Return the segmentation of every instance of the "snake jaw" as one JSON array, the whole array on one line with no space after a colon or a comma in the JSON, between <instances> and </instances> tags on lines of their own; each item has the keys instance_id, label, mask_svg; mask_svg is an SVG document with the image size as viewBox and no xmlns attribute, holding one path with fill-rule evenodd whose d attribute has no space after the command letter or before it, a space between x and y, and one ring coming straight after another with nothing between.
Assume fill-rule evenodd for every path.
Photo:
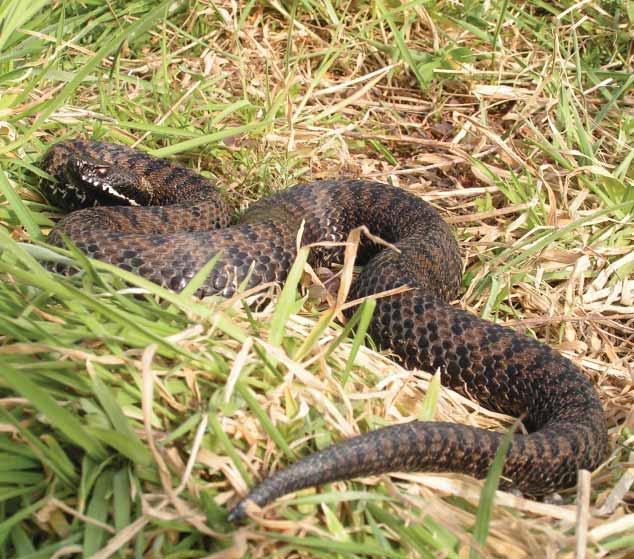
<instances>
[{"instance_id":1,"label":"snake jaw","mask_svg":"<svg viewBox=\"0 0 634 559\"><path fill-rule=\"evenodd\" d=\"M82 204L88 196L93 200L93 205L107 204L128 205L134 206L147 205L151 200L151 190L147 181L133 172L104 161L98 160L84 155L80 157L71 156L66 163L66 176L69 182L78 192L82 192Z\"/></svg>"}]
</instances>

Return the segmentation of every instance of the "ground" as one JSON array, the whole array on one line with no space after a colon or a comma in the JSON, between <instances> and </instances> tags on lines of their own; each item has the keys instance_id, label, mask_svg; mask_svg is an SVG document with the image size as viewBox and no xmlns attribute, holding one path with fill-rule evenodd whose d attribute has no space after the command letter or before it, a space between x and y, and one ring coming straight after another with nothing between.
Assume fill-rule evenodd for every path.
<instances>
[{"instance_id":1,"label":"ground","mask_svg":"<svg viewBox=\"0 0 634 559\"><path fill-rule=\"evenodd\" d=\"M467 557L627 557L634 545L633 446L634 252L634 149L634 3L630 0L572 2L440 1L211 1L60 2L4 0L0 14L0 557ZM279 501L263 518L238 530L224 521L227 507L257 479L295 457L361 431L419 416L505 429L509 422L446 390L428 389L429 374L404 372L387 357L361 345L364 336L332 323L321 291L313 286L306 301L296 291L311 280L294 277L270 306L255 313L241 301L194 300L189 292L174 294L124 272L68 252L84 273L62 277L44 264L53 254L42 241L59 213L42 198L37 161L52 143L70 137L94 138L136 146L158 156L173 157L213 179L232 204L245 204L302 180L362 176L398 185L432 202L455 227L464 260L464 291L456 305L536 337L575 360L599 388L609 423L610 453L604 465L575 489L538 501L485 489L483 483L455 475L399 474L336 484Z\"/></svg>"}]
</instances>

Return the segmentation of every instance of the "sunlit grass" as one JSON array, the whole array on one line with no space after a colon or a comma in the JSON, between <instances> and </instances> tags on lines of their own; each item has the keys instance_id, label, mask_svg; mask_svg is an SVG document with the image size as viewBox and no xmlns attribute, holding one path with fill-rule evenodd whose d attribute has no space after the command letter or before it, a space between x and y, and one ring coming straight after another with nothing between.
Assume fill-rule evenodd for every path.
<instances>
[{"instance_id":1,"label":"sunlit grass","mask_svg":"<svg viewBox=\"0 0 634 559\"><path fill-rule=\"evenodd\" d=\"M496 476L484 483L455 476L395 474L305 490L276 502L262 522L238 530L224 520L229 506L265 474L301 456L358 432L413 418L450 420L508 431L513 423L437 386L427 373L408 373L372 350L365 334L373 303L366 301L344 327L306 285L302 255L283 289L266 288L275 302L257 312L243 299L191 298L206 269L181 294L173 293L107 264L88 261L79 252L46 248L45 235L59 214L39 196L37 161L51 143L70 137L101 138L177 159L216 181L224 196L238 206L303 180L359 175L399 185L429 199L456 228L465 263L465 291L459 304L482 316L526 330L578 361L598 386L605 403L613 451L593 482L588 556L625 557L632 545L631 469L633 434L625 419L632 407L633 225L632 2L364 2L70 2L4 0L0 10L0 557L206 557L223 549L232 557L533 557L544 551L569 557L575 549L575 492L563 492L560 505L494 492ZM82 273L66 277L52 272L45 262L73 260Z\"/></svg>"}]
</instances>

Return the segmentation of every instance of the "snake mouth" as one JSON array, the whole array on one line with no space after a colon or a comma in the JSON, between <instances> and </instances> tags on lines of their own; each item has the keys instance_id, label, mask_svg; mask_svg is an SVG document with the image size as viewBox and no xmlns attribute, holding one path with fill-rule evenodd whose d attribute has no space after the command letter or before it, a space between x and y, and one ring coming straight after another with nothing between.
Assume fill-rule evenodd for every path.
<instances>
[{"instance_id":1,"label":"snake mouth","mask_svg":"<svg viewBox=\"0 0 634 559\"><path fill-rule=\"evenodd\" d=\"M136 206L148 204L151 198L150 194L144 187L144 182L137 176L129 170L124 170L108 162L96 160L86 156L78 157L69 157L66 167L66 174L68 182L78 191L84 193L84 200L88 196L94 200L94 205L127 205Z\"/></svg>"}]
</instances>

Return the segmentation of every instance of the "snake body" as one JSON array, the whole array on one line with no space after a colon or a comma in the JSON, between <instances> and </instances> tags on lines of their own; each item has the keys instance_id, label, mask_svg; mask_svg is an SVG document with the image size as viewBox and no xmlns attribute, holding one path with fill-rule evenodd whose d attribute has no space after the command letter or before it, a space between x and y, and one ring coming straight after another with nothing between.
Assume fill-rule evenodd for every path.
<instances>
[{"instance_id":1,"label":"snake body","mask_svg":"<svg viewBox=\"0 0 634 559\"><path fill-rule=\"evenodd\" d=\"M297 231L303 222L302 244L324 241L344 241L351 229L365 224L371 232L396 246L400 251L368 245L363 252L364 268L351 289L355 299L404 285L415 288L400 294L378 299L369 332L379 347L391 349L407 368L440 369L443 384L496 411L522 418L528 434L514 433L503 470L504 483L528 493L545 493L575 485L578 469L596 469L607 452L607 428L600 400L594 387L573 363L542 343L448 305L459 290L461 267L458 246L448 225L431 206L414 195L388 185L362 180L317 182L295 186L256 202L230 227L230 210L212 185L200 175L164 159L158 159L123 146L75 140L54 145L42 161L42 168L58 180L48 191L49 198L60 205L131 204L79 209L62 219L49 238L58 245L63 232L88 256L115 264L175 290L183 289L198 270L220 251L221 257L198 293L230 295L248 277L247 286L284 280L296 255ZM486 476L503 434L454 423L416 421L371 431L309 455L262 481L231 511L230 520L243 518L247 501L262 506L285 493L327 482L395 471L449 471L466 473L479 478ZM330 262L341 257L340 251L322 248L312 252L312 258Z\"/></svg>"}]
</instances>

